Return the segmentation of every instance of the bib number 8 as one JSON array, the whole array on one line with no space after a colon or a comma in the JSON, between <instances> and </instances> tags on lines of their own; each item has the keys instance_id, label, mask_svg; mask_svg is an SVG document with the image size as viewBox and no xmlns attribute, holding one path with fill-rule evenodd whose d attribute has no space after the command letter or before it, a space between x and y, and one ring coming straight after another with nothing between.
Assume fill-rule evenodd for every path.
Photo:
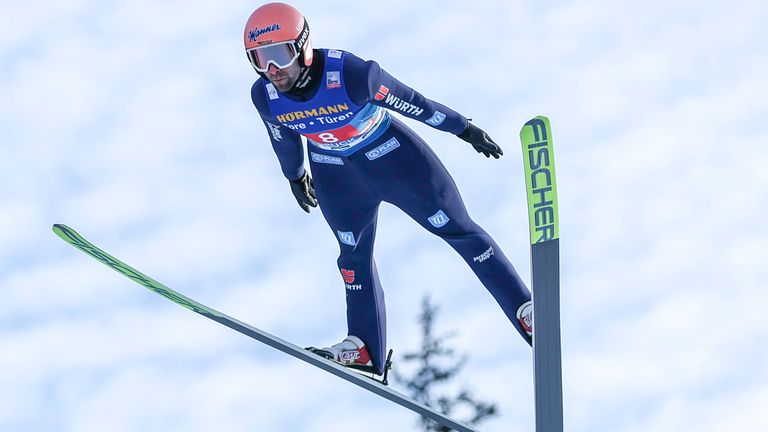
<instances>
[{"instance_id":1,"label":"bib number 8","mask_svg":"<svg viewBox=\"0 0 768 432\"><path fill-rule=\"evenodd\" d=\"M321 133L316 136L325 143L334 143L339 141L339 140L334 134L329 132L324 132L326 133Z\"/></svg>"}]
</instances>

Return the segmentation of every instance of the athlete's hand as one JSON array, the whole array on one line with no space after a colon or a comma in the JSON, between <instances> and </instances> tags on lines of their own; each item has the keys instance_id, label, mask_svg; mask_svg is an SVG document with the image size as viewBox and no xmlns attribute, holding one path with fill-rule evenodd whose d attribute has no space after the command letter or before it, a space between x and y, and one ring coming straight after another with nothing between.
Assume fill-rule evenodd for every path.
<instances>
[{"instance_id":1,"label":"athlete's hand","mask_svg":"<svg viewBox=\"0 0 768 432\"><path fill-rule=\"evenodd\" d=\"M317 202L312 180L309 174L305 171L303 175L297 179L290 181L291 189L298 203L305 212L310 213L310 207L317 207Z\"/></svg>"},{"instance_id":2,"label":"athlete's hand","mask_svg":"<svg viewBox=\"0 0 768 432\"><path fill-rule=\"evenodd\" d=\"M470 122L468 122L467 127L463 132L457 135L458 137L471 144L478 153L482 153L487 157L492 156L497 159L504 153L499 146L481 129Z\"/></svg>"}]
</instances>

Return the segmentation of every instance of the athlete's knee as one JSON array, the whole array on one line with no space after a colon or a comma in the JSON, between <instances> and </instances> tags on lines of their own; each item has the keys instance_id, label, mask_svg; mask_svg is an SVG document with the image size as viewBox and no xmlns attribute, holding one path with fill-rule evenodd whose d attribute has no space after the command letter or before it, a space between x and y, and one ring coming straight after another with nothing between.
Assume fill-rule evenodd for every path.
<instances>
[{"instance_id":1,"label":"athlete's knee","mask_svg":"<svg viewBox=\"0 0 768 432\"><path fill-rule=\"evenodd\" d=\"M337 259L337 264L339 268L363 268L370 267L371 257L357 254L347 254L341 253Z\"/></svg>"},{"instance_id":2,"label":"athlete's knee","mask_svg":"<svg viewBox=\"0 0 768 432\"><path fill-rule=\"evenodd\" d=\"M425 219L427 221L419 221L426 229L434 234L444 238L459 237L465 237L485 234L484 230L471 219L466 213L453 214L440 210Z\"/></svg>"},{"instance_id":3,"label":"athlete's knee","mask_svg":"<svg viewBox=\"0 0 768 432\"><path fill-rule=\"evenodd\" d=\"M355 272L359 275L366 274L370 274L373 266L373 259L371 251L367 251L363 249L350 247L345 245L341 245L341 251L337 259L337 263L338 267L343 273L345 269L349 271Z\"/></svg>"},{"instance_id":4,"label":"athlete's knee","mask_svg":"<svg viewBox=\"0 0 768 432\"><path fill-rule=\"evenodd\" d=\"M337 237L342 254L349 254L354 253L357 248L359 239L359 235L352 231L336 230L335 233Z\"/></svg>"}]
</instances>

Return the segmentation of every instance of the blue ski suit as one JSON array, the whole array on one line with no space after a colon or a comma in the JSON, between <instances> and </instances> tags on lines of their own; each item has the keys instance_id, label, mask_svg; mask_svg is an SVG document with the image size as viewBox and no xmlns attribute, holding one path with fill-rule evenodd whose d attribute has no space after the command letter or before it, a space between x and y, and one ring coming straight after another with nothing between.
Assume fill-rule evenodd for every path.
<instances>
[{"instance_id":1,"label":"blue ski suit","mask_svg":"<svg viewBox=\"0 0 768 432\"><path fill-rule=\"evenodd\" d=\"M460 134L466 129L468 120L450 108L428 99L388 74L375 61L364 61L348 52L322 49L314 52L314 62L321 62L322 73L304 97L279 92L265 77L255 81L251 92L252 100L263 120L285 177L291 181L304 175L304 152L301 136L306 137L311 171L319 207L339 243L340 253L337 262L346 290L348 333L365 341L377 372L383 373L386 348L386 322L384 296L372 254L379 206L382 201L394 204L427 230L439 236L457 251L492 295L521 335L530 343L530 339L516 318L517 308L532 298L529 291L495 241L471 219L453 180L434 152L418 135L387 111L390 110L452 134Z\"/></svg>"}]
</instances>

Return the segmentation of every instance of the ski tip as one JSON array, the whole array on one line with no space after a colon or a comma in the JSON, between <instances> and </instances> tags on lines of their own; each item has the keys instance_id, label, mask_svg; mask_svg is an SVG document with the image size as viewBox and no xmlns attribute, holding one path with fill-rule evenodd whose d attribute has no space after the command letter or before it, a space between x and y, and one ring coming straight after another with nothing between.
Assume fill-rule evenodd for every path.
<instances>
[{"instance_id":1,"label":"ski tip","mask_svg":"<svg viewBox=\"0 0 768 432\"><path fill-rule=\"evenodd\" d=\"M521 139L525 139L526 134L531 130L536 127L544 127L548 129L549 122L549 118L543 115L539 115L526 122L520 130L519 135Z\"/></svg>"},{"instance_id":2,"label":"ski tip","mask_svg":"<svg viewBox=\"0 0 768 432\"><path fill-rule=\"evenodd\" d=\"M69 237L68 233L74 233L74 230L63 224L53 224L52 226L52 230L56 235L65 240Z\"/></svg>"},{"instance_id":3,"label":"ski tip","mask_svg":"<svg viewBox=\"0 0 768 432\"><path fill-rule=\"evenodd\" d=\"M543 115L539 115L526 122L526 125L539 123L541 121L549 121L549 118Z\"/></svg>"},{"instance_id":4,"label":"ski tip","mask_svg":"<svg viewBox=\"0 0 768 432\"><path fill-rule=\"evenodd\" d=\"M71 230L70 228L63 224L53 224L52 227L53 232L57 234L67 230Z\"/></svg>"}]
</instances>

